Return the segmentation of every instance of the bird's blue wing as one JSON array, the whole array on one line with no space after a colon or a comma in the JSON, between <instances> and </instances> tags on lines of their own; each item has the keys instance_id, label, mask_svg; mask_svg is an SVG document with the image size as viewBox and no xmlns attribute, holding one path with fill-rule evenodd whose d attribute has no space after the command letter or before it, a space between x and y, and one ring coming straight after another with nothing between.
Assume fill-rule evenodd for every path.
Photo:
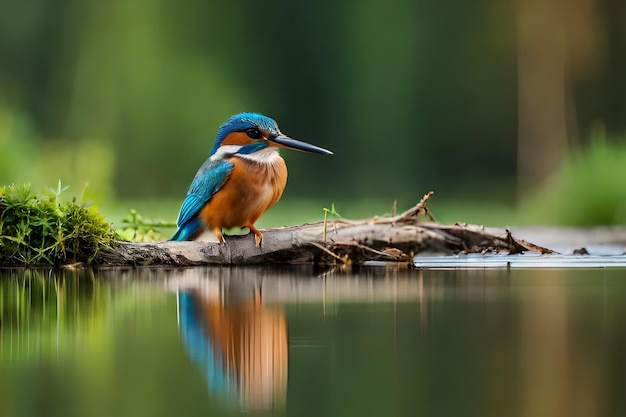
<instances>
[{"instance_id":1,"label":"bird's blue wing","mask_svg":"<svg viewBox=\"0 0 626 417\"><path fill-rule=\"evenodd\" d=\"M170 240L176 240L181 241L186 240L204 226L197 215L204 206L223 185L228 178L235 164L226 160L211 161L209 158L201 167L198 171L189 189L186 197L181 207L177 223L178 229L176 233Z\"/></svg>"}]
</instances>

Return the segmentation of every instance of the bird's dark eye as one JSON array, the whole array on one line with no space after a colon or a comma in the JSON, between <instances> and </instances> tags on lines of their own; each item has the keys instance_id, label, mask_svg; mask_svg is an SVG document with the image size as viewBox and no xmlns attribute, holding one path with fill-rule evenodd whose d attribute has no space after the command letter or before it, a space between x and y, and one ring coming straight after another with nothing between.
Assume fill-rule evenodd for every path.
<instances>
[{"instance_id":1,"label":"bird's dark eye","mask_svg":"<svg viewBox=\"0 0 626 417\"><path fill-rule=\"evenodd\" d=\"M254 139L260 139L262 136L261 132L256 128L251 128L246 130L246 134L247 134L249 138Z\"/></svg>"}]
</instances>

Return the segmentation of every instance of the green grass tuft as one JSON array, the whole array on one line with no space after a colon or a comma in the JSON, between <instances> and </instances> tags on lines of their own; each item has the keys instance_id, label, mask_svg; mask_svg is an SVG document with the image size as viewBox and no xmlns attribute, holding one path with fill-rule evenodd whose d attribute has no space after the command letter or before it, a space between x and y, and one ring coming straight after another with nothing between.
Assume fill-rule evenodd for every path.
<instances>
[{"instance_id":1,"label":"green grass tuft","mask_svg":"<svg viewBox=\"0 0 626 417\"><path fill-rule=\"evenodd\" d=\"M525 216L534 223L586 227L590 226L626 224L626 141L622 139L607 140L603 132L595 132L589 147L574 149L568 156L554 180L542 190L523 207Z\"/></svg>"},{"instance_id":2,"label":"green grass tuft","mask_svg":"<svg viewBox=\"0 0 626 417\"><path fill-rule=\"evenodd\" d=\"M57 190L46 190L41 197L34 194L30 185L0 187L0 265L10 266L23 265L56 265L80 262L90 263L100 248L110 246L116 236L110 225L94 208L77 204L75 200L69 201L61 201L60 196L66 189L59 184Z\"/></svg>"}]
</instances>

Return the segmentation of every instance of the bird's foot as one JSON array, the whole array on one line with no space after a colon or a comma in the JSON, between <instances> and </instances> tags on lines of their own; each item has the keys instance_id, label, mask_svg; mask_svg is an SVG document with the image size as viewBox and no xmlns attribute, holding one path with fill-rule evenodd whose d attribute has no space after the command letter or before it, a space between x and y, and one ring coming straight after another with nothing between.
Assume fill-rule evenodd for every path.
<instances>
[{"instance_id":1,"label":"bird's foot","mask_svg":"<svg viewBox=\"0 0 626 417\"><path fill-rule=\"evenodd\" d=\"M263 237L262 233L251 224L247 225L247 226L250 230L255 236L255 241L256 247L260 247L263 239Z\"/></svg>"},{"instance_id":2,"label":"bird's foot","mask_svg":"<svg viewBox=\"0 0 626 417\"><path fill-rule=\"evenodd\" d=\"M221 229L214 229L213 231L217 239L220 244L226 244L226 242L222 232Z\"/></svg>"}]
</instances>

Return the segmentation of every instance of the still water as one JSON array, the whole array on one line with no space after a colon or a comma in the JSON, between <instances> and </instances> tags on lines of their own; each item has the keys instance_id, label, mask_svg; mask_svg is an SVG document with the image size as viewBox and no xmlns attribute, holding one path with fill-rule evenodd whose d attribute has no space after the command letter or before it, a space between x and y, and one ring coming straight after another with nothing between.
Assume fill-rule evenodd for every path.
<instances>
[{"instance_id":1,"label":"still water","mask_svg":"<svg viewBox=\"0 0 626 417\"><path fill-rule=\"evenodd\" d=\"M380 267L350 272L331 271L323 273L310 268L256 269L249 268L67 270L0 270L0 416L207 416L268 415L313 416L611 416L626 415L626 269L399 270Z\"/></svg>"}]
</instances>

